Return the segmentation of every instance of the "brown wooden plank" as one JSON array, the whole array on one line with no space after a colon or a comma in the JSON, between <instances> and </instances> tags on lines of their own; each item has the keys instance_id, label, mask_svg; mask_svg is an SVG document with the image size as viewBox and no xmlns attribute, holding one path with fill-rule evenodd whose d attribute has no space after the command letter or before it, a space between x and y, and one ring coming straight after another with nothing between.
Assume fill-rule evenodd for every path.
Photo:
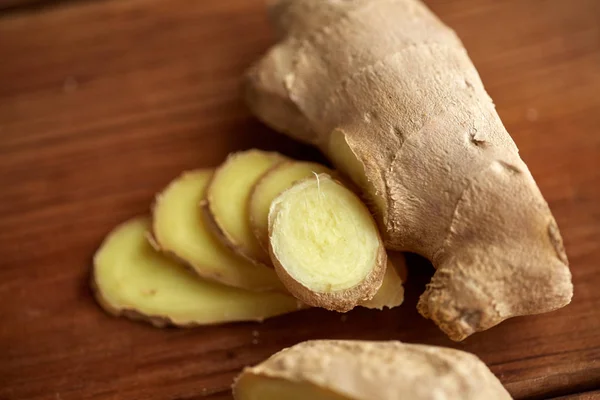
<instances>
[{"instance_id":1,"label":"brown wooden plank","mask_svg":"<svg viewBox=\"0 0 600 400\"><path fill-rule=\"evenodd\" d=\"M39 0L0 0L0 10L13 8L21 6L27 6L38 1Z\"/></svg>"},{"instance_id":2,"label":"brown wooden plank","mask_svg":"<svg viewBox=\"0 0 600 400\"><path fill-rule=\"evenodd\" d=\"M596 400L600 398L600 391L589 391L591 392L587 392L570 395L563 396L552 399L554 400Z\"/></svg>"},{"instance_id":3,"label":"brown wooden plank","mask_svg":"<svg viewBox=\"0 0 600 400\"><path fill-rule=\"evenodd\" d=\"M13 12L27 12L38 9L48 7L53 7L59 4L62 4L69 1L87 1L85 0L0 0L0 13Z\"/></svg>"},{"instance_id":4,"label":"brown wooden plank","mask_svg":"<svg viewBox=\"0 0 600 400\"><path fill-rule=\"evenodd\" d=\"M117 0L63 5L38 12L14 13L0 17L0 184L3 196L0 205L0 320L0 399L191 399L214 393L222 400L233 377L245 365L258 362L283 347L311 338L391 339L451 346L474 352L487 362L516 398L540 398L572 393L571 388L587 390L600 383L600 270L596 267L600 260L600 3L595 0L480 0L428 1L434 10L460 32L502 116L554 212L563 233L575 283L575 299L569 307L551 314L513 319L458 344L450 342L431 323L419 317L414 305L432 271L425 262L411 259L411 285L404 308L383 312L356 310L344 317L321 310L312 310L258 324L237 324L192 330L162 330L105 316L92 300L86 283L91 256L105 234L121 220L146 211L153 194L184 169L218 164L231 150L258 146L313 160L319 154L265 129L250 116L239 97L240 77L244 69L268 47L272 40L261 0L224 0L217 2L186 0ZM261 333L255 345L253 331Z\"/></svg>"}]
</instances>

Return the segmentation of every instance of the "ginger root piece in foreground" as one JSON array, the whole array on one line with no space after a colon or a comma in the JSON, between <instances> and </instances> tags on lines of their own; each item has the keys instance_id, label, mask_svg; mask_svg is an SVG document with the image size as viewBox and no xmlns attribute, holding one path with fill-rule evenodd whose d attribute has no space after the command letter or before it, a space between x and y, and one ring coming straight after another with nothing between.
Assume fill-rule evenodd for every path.
<instances>
[{"instance_id":1,"label":"ginger root piece in foreground","mask_svg":"<svg viewBox=\"0 0 600 400\"><path fill-rule=\"evenodd\" d=\"M255 263L270 266L270 261L267 253L258 242L251 228L248 206L248 202L254 185L263 173L276 164L287 159L280 154L251 149L230 155L222 165L218 167L209 184L205 201L202 206L207 219L212 225L213 230L220 240L238 254Z\"/></svg>"},{"instance_id":2,"label":"ginger root piece in foreground","mask_svg":"<svg viewBox=\"0 0 600 400\"><path fill-rule=\"evenodd\" d=\"M217 239L207 225L199 205L205 196L206 189L213 173L209 168L185 172L179 177L172 181L164 191L157 195L152 214L152 237L157 249L175 256L186 264L202 278L238 288L260 291L271 290L286 291L273 269L262 265L256 265L236 254Z\"/></svg>"},{"instance_id":3,"label":"ginger root piece in foreground","mask_svg":"<svg viewBox=\"0 0 600 400\"><path fill-rule=\"evenodd\" d=\"M374 297L382 284L386 268L387 256L375 222L368 209L354 193L325 174L319 174L296 183L273 200L268 216L269 230L269 250L276 272L290 293L308 305L345 312Z\"/></svg>"},{"instance_id":4,"label":"ginger root piece in foreground","mask_svg":"<svg viewBox=\"0 0 600 400\"><path fill-rule=\"evenodd\" d=\"M569 304L573 290L567 259L556 223L530 172L519 156L517 147L504 127L466 51L455 33L441 22L418 0L281 0L274 1L270 11L281 39L248 73L246 85L247 100L254 113L267 124L295 138L319 147L337 167L362 188L379 223L387 248L418 253L431 260L437 271L417 305L420 313L433 321L454 340L461 340L475 332L487 329L510 317L551 311Z\"/></svg>"},{"instance_id":5,"label":"ginger root piece in foreground","mask_svg":"<svg viewBox=\"0 0 600 400\"><path fill-rule=\"evenodd\" d=\"M234 383L233 390L235 400L306 400L395 400L399 399L422 400L507 400L512 398L498 380L481 360L473 354L448 348L413 344L406 344L396 341L380 342L326 340L315 340L301 343L281 351L257 366L246 368Z\"/></svg>"},{"instance_id":6,"label":"ginger root piece in foreground","mask_svg":"<svg viewBox=\"0 0 600 400\"><path fill-rule=\"evenodd\" d=\"M150 218L140 217L128 221L115 228L107 237L95 255L92 277L92 285L97 301L110 314L149 322L156 326L176 325L181 327L222 323L237 321L257 321L298 310L303 307L291 296L273 292L252 292L202 280L171 259L152 248L147 239L147 233L150 228Z\"/></svg>"}]
</instances>

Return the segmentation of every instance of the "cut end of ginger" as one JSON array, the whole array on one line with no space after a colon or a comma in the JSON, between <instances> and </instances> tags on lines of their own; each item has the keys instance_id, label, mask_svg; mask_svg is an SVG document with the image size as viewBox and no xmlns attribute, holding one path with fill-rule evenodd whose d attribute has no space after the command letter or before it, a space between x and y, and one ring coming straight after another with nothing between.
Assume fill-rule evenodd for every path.
<instances>
[{"instance_id":1,"label":"cut end of ginger","mask_svg":"<svg viewBox=\"0 0 600 400\"><path fill-rule=\"evenodd\" d=\"M268 215L271 203L281 193L290 187L296 182L316 174L325 173L331 174L330 169L320 164L309 162L291 162L283 162L274 166L265 173L254 186L249 202L249 216L253 231L256 237L263 248L267 251L269 242L268 235Z\"/></svg>"},{"instance_id":2,"label":"cut end of ginger","mask_svg":"<svg viewBox=\"0 0 600 400\"><path fill-rule=\"evenodd\" d=\"M126 221L109 234L95 255L92 277L92 284L96 298L101 306L111 314L149 322L156 326L174 325L183 327L241 321L260 321L267 318L298 310L300 306L296 299L288 295L268 292L253 292L235 288L203 280L187 270L180 264L155 250L147 240L147 233L150 228L150 218L142 217Z\"/></svg>"},{"instance_id":3,"label":"cut end of ginger","mask_svg":"<svg viewBox=\"0 0 600 400\"><path fill-rule=\"evenodd\" d=\"M173 255L185 263L202 278L235 287L251 290L285 290L272 268L254 264L240 257L218 240L210 229L203 217L199 204L204 199L207 186L214 172L209 169L201 169L184 173L173 181L164 191L157 195L153 210L152 237L158 249Z\"/></svg>"},{"instance_id":4,"label":"cut end of ginger","mask_svg":"<svg viewBox=\"0 0 600 400\"><path fill-rule=\"evenodd\" d=\"M273 153L256 150L249 150L233 154L218 168L209 184L207 191L205 210L207 217L212 224L215 232L225 244L238 254L255 263L260 264L270 265L268 254L259 243L252 230L250 223L248 204L252 189L259 178L270 168L274 165L285 160L285 157L277 153Z\"/></svg>"},{"instance_id":5,"label":"cut end of ginger","mask_svg":"<svg viewBox=\"0 0 600 400\"><path fill-rule=\"evenodd\" d=\"M355 194L324 173L297 183L277 197L271 205L268 219L271 257L280 278L290 292L308 305L344 312L353 308L361 302L372 299L380 288L384 276L387 257L375 221L367 208Z\"/></svg>"}]
</instances>

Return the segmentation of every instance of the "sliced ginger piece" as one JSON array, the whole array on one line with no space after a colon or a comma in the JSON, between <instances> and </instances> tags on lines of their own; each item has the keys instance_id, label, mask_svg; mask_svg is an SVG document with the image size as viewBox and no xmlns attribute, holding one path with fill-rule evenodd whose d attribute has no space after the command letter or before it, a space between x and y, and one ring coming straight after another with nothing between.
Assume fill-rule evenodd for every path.
<instances>
[{"instance_id":1,"label":"sliced ginger piece","mask_svg":"<svg viewBox=\"0 0 600 400\"><path fill-rule=\"evenodd\" d=\"M384 276L387 257L376 224L367 208L354 193L325 174L320 174L297 183L277 197L270 206L269 219L270 254L278 275L288 290L299 299L309 305L344 312L353 308L361 302L372 299L380 287Z\"/></svg>"},{"instance_id":2,"label":"sliced ginger piece","mask_svg":"<svg viewBox=\"0 0 600 400\"><path fill-rule=\"evenodd\" d=\"M270 265L270 261L267 253L261 246L252 231L248 209L248 203L253 186L262 174L274 165L285 160L283 156L277 153L266 152L254 149L233 154L217 169L209 184L207 191L206 201L203 205L204 211L219 238L229 247L238 254L255 263L260 264Z\"/></svg>"},{"instance_id":3,"label":"sliced ginger piece","mask_svg":"<svg viewBox=\"0 0 600 400\"><path fill-rule=\"evenodd\" d=\"M231 286L251 290L285 290L273 269L260 265L256 265L246 260L234 253L214 236L206 222L199 206L201 200L205 198L206 189L213 174L212 170L204 169L186 172L176 179L161 193L157 195L153 211L152 235L158 249L173 255L190 266L193 271L203 278Z\"/></svg>"},{"instance_id":4,"label":"sliced ginger piece","mask_svg":"<svg viewBox=\"0 0 600 400\"><path fill-rule=\"evenodd\" d=\"M269 209L272 202L279 194L290 187L296 182L315 174L326 173L331 174L330 169L320 164L309 162L299 162L292 161L280 163L274 166L265 173L262 176L253 187L249 202L249 214L251 226L255 236L264 249L268 249L268 219Z\"/></svg>"},{"instance_id":5,"label":"sliced ginger piece","mask_svg":"<svg viewBox=\"0 0 600 400\"><path fill-rule=\"evenodd\" d=\"M363 301L358 305L371 309L376 309L381 310L385 308L392 308L400 306L403 302L404 298L404 289L403 284L406 279L402 277L403 271L406 271L404 257L396 256L393 263L388 254L388 258L387 265L383 281L381 286L373 298L367 301Z\"/></svg>"},{"instance_id":6,"label":"sliced ginger piece","mask_svg":"<svg viewBox=\"0 0 600 400\"><path fill-rule=\"evenodd\" d=\"M320 400L394 400L401 399L422 400L445 399L478 400L510 400L511 396L484 363L476 355L455 349L415 344L406 344L396 341L376 342L345 340L315 340L301 343L281 351L257 366L246 368L234 383L233 390L235 400L299 400L303 399Z\"/></svg>"},{"instance_id":7,"label":"sliced ginger piece","mask_svg":"<svg viewBox=\"0 0 600 400\"><path fill-rule=\"evenodd\" d=\"M128 221L117 227L107 237L95 255L92 279L92 285L99 303L109 314L143 320L160 327L168 325L185 326L205 325L237 321L260 321L267 318L298 310L300 306L296 299L288 295L274 292L252 292L202 280L165 255L158 252L147 241L147 233L150 226L150 218L140 217Z\"/></svg>"}]
</instances>

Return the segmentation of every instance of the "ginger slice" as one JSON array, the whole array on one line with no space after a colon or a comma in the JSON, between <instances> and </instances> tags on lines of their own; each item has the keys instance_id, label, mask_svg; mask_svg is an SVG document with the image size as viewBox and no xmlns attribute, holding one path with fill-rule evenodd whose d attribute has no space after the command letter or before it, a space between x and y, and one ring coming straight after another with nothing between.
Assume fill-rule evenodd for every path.
<instances>
[{"instance_id":1,"label":"ginger slice","mask_svg":"<svg viewBox=\"0 0 600 400\"><path fill-rule=\"evenodd\" d=\"M270 255L278 275L288 290L305 304L343 312L348 311L363 301L372 299L380 287L384 276L387 257L375 222L366 207L355 194L324 173L297 183L277 197L271 205L269 216Z\"/></svg>"},{"instance_id":2,"label":"ginger slice","mask_svg":"<svg viewBox=\"0 0 600 400\"><path fill-rule=\"evenodd\" d=\"M421 400L444 399L479 400L510 400L511 396L484 363L476 355L455 349L415 344L406 344L396 341L378 342L343 340L315 340L301 343L281 351L257 366L246 368L234 383L233 390L235 400L277 400L281 399L296 400L306 399L317 400L393 400L402 399Z\"/></svg>"},{"instance_id":3,"label":"ginger slice","mask_svg":"<svg viewBox=\"0 0 600 400\"><path fill-rule=\"evenodd\" d=\"M249 213L251 226L255 236L264 249L268 250L268 215L270 206L272 202L278 195L298 181L308 177L314 174L327 173L331 174L330 169L320 164L309 162L297 162L292 161L280 163L276 165L267 171L258 181L254 186L249 201Z\"/></svg>"},{"instance_id":4,"label":"ginger slice","mask_svg":"<svg viewBox=\"0 0 600 400\"><path fill-rule=\"evenodd\" d=\"M404 298L404 290L403 283L406 281L402 274L405 274L406 269L404 257L396 256L393 263L388 254L388 260L386 269L382 284L378 291L372 299L359 303L360 306L371 309L376 309L381 310L385 308L392 308L400 306L403 302Z\"/></svg>"},{"instance_id":5,"label":"ginger slice","mask_svg":"<svg viewBox=\"0 0 600 400\"><path fill-rule=\"evenodd\" d=\"M205 196L207 186L213 174L213 170L201 169L184 173L170 183L164 191L157 195L153 210L152 238L158 249L173 255L191 267L193 271L203 278L231 286L249 290L274 290L285 291L284 287L273 270L264 266L253 264L234 253L214 236L206 222L199 206L201 201Z\"/></svg>"},{"instance_id":6,"label":"ginger slice","mask_svg":"<svg viewBox=\"0 0 600 400\"><path fill-rule=\"evenodd\" d=\"M268 254L261 246L252 231L248 210L248 202L253 186L262 174L274 165L285 160L283 156L277 153L271 153L258 150L249 150L230 155L225 162L216 171L209 184L207 191L206 201L203 205L203 209L215 232L221 240L225 244L238 254L255 263L260 264L270 265Z\"/></svg>"},{"instance_id":7,"label":"ginger slice","mask_svg":"<svg viewBox=\"0 0 600 400\"><path fill-rule=\"evenodd\" d=\"M230 287L198 278L175 261L153 249L147 239L147 233L150 226L150 219L146 217L138 217L130 220L115 228L107 237L95 255L92 278L92 283L97 301L110 314L149 322L156 326L176 325L182 327L213 324L235 321L260 321L267 318L298 310L301 306L295 299L288 295L272 292L254 292Z\"/></svg>"}]
</instances>

